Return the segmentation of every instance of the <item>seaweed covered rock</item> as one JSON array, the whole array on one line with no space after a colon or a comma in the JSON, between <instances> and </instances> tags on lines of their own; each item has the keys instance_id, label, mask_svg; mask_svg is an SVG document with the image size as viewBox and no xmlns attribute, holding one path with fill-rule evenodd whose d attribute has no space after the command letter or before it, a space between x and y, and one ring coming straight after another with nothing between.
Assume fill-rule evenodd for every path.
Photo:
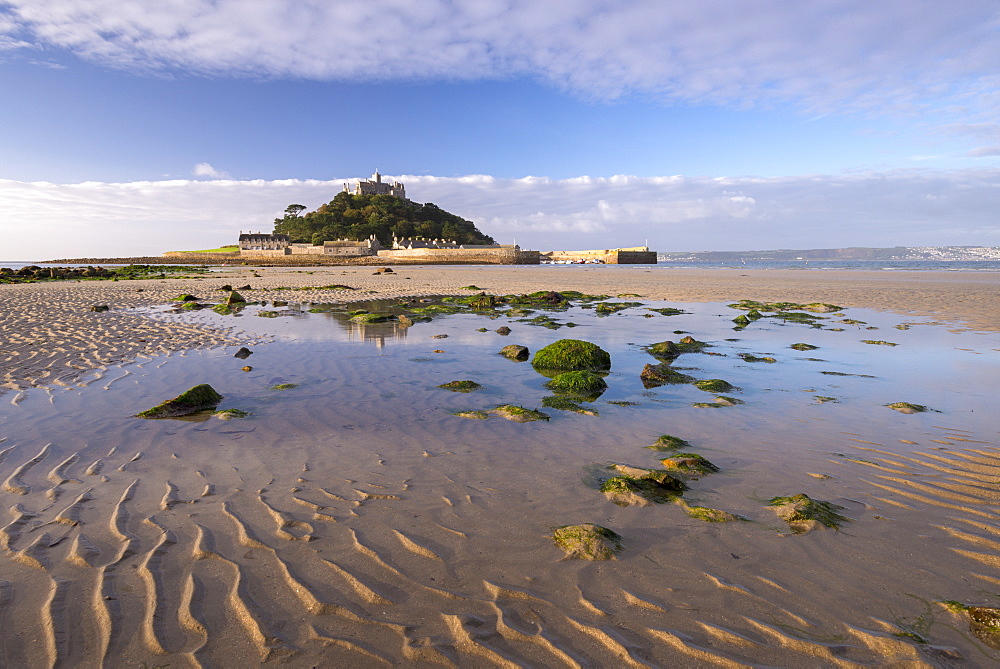
<instances>
[{"instance_id":1,"label":"seaweed covered rock","mask_svg":"<svg viewBox=\"0 0 1000 669\"><path fill-rule=\"evenodd\" d=\"M501 349L498 354L510 359L520 361L526 361L530 355L529 349L527 347L519 345L508 345Z\"/></svg>"},{"instance_id":2,"label":"seaweed covered rock","mask_svg":"<svg viewBox=\"0 0 1000 669\"><path fill-rule=\"evenodd\" d=\"M773 497L768 503L779 517L787 523L794 533L803 533L822 526L838 529L841 524L849 519L836 511L845 508L827 501L815 500L803 493L788 497Z\"/></svg>"},{"instance_id":3,"label":"seaweed covered rock","mask_svg":"<svg viewBox=\"0 0 1000 669\"><path fill-rule=\"evenodd\" d=\"M466 393L476 390L481 389L481 385L471 380L458 380L439 385L436 387L452 391Z\"/></svg>"},{"instance_id":4,"label":"seaweed covered rock","mask_svg":"<svg viewBox=\"0 0 1000 669\"><path fill-rule=\"evenodd\" d=\"M748 520L742 516L721 510L702 506L690 505L682 498L677 498L676 503L686 512L688 516L697 519L707 522L729 522L739 520Z\"/></svg>"},{"instance_id":5,"label":"seaweed covered rock","mask_svg":"<svg viewBox=\"0 0 1000 669\"><path fill-rule=\"evenodd\" d=\"M214 416L219 419L229 421L234 419L250 417L251 413L240 409L231 408L214 412Z\"/></svg>"},{"instance_id":6,"label":"seaweed covered rock","mask_svg":"<svg viewBox=\"0 0 1000 669\"><path fill-rule=\"evenodd\" d=\"M532 360L532 365L537 368L544 369L574 371L578 370L601 371L608 371L611 366L611 358L609 353L595 344L581 340L569 339L561 339L537 351Z\"/></svg>"},{"instance_id":7,"label":"seaweed covered rock","mask_svg":"<svg viewBox=\"0 0 1000 669\"><path fill-rule=\"evenodd\" d=\"M965 610L970 619L970 632L980 640L992 648L1000 649L1000 608L981 606L968 606Z\"/></svg>"},{"instance_id":8,"label":"seaweed covered rock","mask_svg":"<svg viewBox=\"0 0 1000 669\"><path fill-rule=\"evenodd\" d=\"M737 390L737 388L723 379L706 379L697 381L692 384L699 389L707 392L716 393L728 392Z\"/></svg>"},{"instance_id":9,"label":"seaweed covered rock","mask_svg":"<svg viewBox=\"0 0 1000 669\"><path fill-rule=\"evenodd\" d=\"M914 404L906 402L897 402L885 405L887 407L904 414L911 414L925 412L929 411L928 407L924 405Z\"/></svg>"},{"instance_id":10,"label":"seaweed covered rock","mask_svg":"<svg viewBox=\"0 0 1000 669\"><path fill-rule=\"evenodd\" d=\"M225 302L225 304L232 306L237 304L241 305L246 303L246 299L241 296L238 292L234 290L230 293Z\"/></svg>"},{"instance_id":11,"label":"seaweed covered rock","mask_svg":"<svg viewBox=\"0 0 1000 669\"><path fill-rule=\"evenodd\" d=\"M252 351L245 347L241 347L233 356L239 359L245 359L252 355Z\"/></svg>"},{"instance_id":12,"label":"seaweed covered rock","mask_svg":"<svg viewBox=\"0 0 1000 669\"><path fill-rule=\"evenodd\" d=\"M655 357L664 359L671 360L677 357L683 352L678 345L671 341L667 340L662 342L654 343L645 350Z\"/></svg>"},{"instance_id":13,"label":"seaweed covered rock","mask_svg":"<svg viewBox=\"0 0 1000 669\"><path fill-rule=\"evenodd\" d=\"M610 501L620 506L637 505L641 506L672 501L688 487L682 480L663 470L648 469L621 464L613 464L610 468L620 474L603 481L600 489Z\"/></svg>"},{"instance_id":14,"label":"seaweed covered rock","mask_svg":"<svg viewBox=\"0 0 1000 669\"><path fill-rule=\"evenodd\" d=\"M675 370L667 363L661 363L656 365L646 364L640 374L640 379L646 389L652 388L668 384L683 384L692 382L695 378Z\"/></svg>"},{"instance_id":15,"label":"seaweed covered rock","mask_svg":"<svg viewBox=\"0 0 1000 669\"><path fill-rule=\"evenodd\" d=\"M675 436L665 434L659 436L655 442L645 448L660 451L675 451L684 448L690 448L691 444L685 440Z\"/></svg>"},{"instance_id":16,"label":"seaweed covered rock","mask_svg":"<svg viewBox=\"0 0 1000 669\"><path fill-rule=\"evenodd\" d=\"M502 326L495 331L498 334L505 336L510 334L511 330L508 326Z\"/></svg>"},{"instance_id":17,"label":"seaweed covered rock","mask_svg":"<svg viewBox=\"0 0 1000 669\"><path fill-rule=\"evenodd\" d=\"M720 471L720 468L702 456L694 453L683 453L678 453L662 460L661 463L666 470L674 470L691 475L702 475Z\"/></svg>"},{"instance_id":18,"label":"seaweed covered rock","mask_svg":"<svg viewBox=\"0 0 1000 669\"><path fill-rule=\"evenodd\" d=\"M791 344L789 348L801 351L815 350L820 347L802 342Z\"/></svg>"},{"instance_id":19,"label":"seaweed covered rock","mask_svg":"<svg viewBox=\"0 0 1000 669\"><path fill-rule=\"evenodd\" d=\"M589 371L582 370L561 373L545 384L547 388L557 393L585 397L597 397L607 388L607 384L601 376Z\"/></svg>"},{"instance_id":20,"label":"seaweed covered rock","mask_svg":"<svg viewBox=\"0 0 1000 669\"><path fill-rule=\"evenodd\" d=\"M179 395L156 406L135 415L137 417L150 419L157 418L165 418L189 415L207 409L214 409L224 398L208 384L200 384Z\"/></svg>"},{"instance_id":21,"label":"seaweed covered rock","mask_svg":"<svg viewBox=\"0 0 1000 669\"><path fill-rule=\"evenodd\" d=\"M553 542L567 554L562 559L613 560L622 549L622 537L610 529L594 524L586 523L581 525L565 526L554 529L552 536Z\"/></svg>"},{"instance_id":22,"label":"seaweed covered rock","mask_svg":"<svg viewBox=\"0 0 1000 669\"><path fill-rule=\"evenodd\" d=\"M550 408L562 411L569 411L585 415L597 416L598 412L595 409L584 407L569 398L561 396L542 397L541 403L543 407Z\"/></svg>"},{"instance_id":23,"label":"seaweed covered rock","mask_svg":"<svg viewBox=\"0 0 1000 669\"><path fill-rule=\"evenodd\" d=\"M541 420L548 421L550 417L546 414L542 412L510 404L504 404L496 407L488 412L488 413L502 417L515 422L529 422Z\"/></svg>"}]
</instances>

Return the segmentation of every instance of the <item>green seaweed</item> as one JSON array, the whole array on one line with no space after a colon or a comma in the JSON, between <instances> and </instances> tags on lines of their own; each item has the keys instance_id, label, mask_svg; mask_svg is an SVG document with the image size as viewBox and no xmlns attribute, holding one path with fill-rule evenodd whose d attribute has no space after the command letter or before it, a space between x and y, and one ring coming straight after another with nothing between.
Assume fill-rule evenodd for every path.
<instances>
[{"instance_id":1,"label":"green seaweed","mask_svg":"<svg viewBox=\"0 0 1000 669\"><path fill-rule=\"evenodd\" d=\"M487 412L516 422L548 421L551 418L545 413L516 405L508 404L502 404Z\"/></svg>"},{"instance_id":2,"label":"green seaweed","mask_svg":"<svg viewBox=\"0 0 1000 669\"><path fill-rule=\"evenodd\" d=\"M654 443L645 447L657 451L675 451L684 448L690 448L691 444L687 441L678 437L666 434L658 436Z\"/></svg>"},{"instance_id":3,"label":"green seaweed","mask_svg":"<svg viewBox=\"0 0 1000 669\"><path fill-rule=\"evenodd\" d=\"M692 385L705 392L718 393L729 392L737 390L739 389L728 382L722 379L706 379L702 380L694 381Z\"/></svg>"},{"instance_id":4,"label":"green seaweed","mask_svg":"<svg viewBox=\"0 0 1000 669\"><path fill-rule=\"evenodd\" d=\"M922 405L905 402L896 402L884 405L901 413L910 414L930 411L929 407Z\"/></svg>"},{"instance_id":5,"label":"green seaweed","mask_svg":"<svg viewBox=\"0 0 1000 669\"><path fill-rule=\"evenodd\" d=\"M789 346L789 348L801 351L815 350L819 348L818 346L799 342L801 343L795 343Z\"/></svg>"},{"instance_id":6,"label":"green seaweed","mask_svg":"<svg viewBox=\"0 0 1000 669\"><path fill-rule=\"evenodd\" d=\"M586 415L597 416L598 414L597 410L590 408L584 407L577 403L566 397L554 396L547 396L542 398L541 403L543 407L550 408L557 410L574 412Z\"/></svg>"},{"instance_id":7,"label":"green seaweed","mask_svg":"<svg viewBox=\"0 0 1000 669\"><path fill-rule=\"evenodd\" d=\"M777 362L775 358L771 357L759 357L752 354L744 353L740 354L740 358L747 362L756 362L773 363Z\"/></svg>"},{"instance_id":8,"label":"green seaweed","mask_svg":"<svg viewBox=\"0 0 1000 669\"><path fill-rule=\"evenodd\" d=\"M553 542L566 553L565 559L606 560L615 559L617 554L623 549L622 537L610 529L594 524L587 523L579 525L562 526L555 529L552 534Z\"/></svg>"},{"instance_id":9,"label":"green seaweed","mask_svg":"<svg viewBox=\"0 0 1000 669\"><path fill-rule=\"evenodd\" d=\"M583 370L560 373L546 383L546 387L558 393L589 396L600 393L607 389L607 384L602 377L592 372Z\"/></svg>"},{"instance_id":10,"label":"green seaweed","mask_svg":"<svg viewBox=\"0 0 1000 669\"><path fill-rule=\"evenodd\" d=\"M646 364L640 374L640 378L645 388L647 389L669 384L685 384L693 381L694 377L682 373L674 369L667 363L661 363L656 365Z\"/></svg>"},{"instance_id":11,"label":"green seaweed","mask_svg":"<svg viewBox=\"0 0 1000 669\"><path fill-rule=\"evenodd\" d=\"M270 387L270 390L282 391L287 390L293 389L298 387L298 384L292 383L280 383Z\"/></svg>"},{"instance_id":12,"label":"green seaweed","mask_svg":"<svg viewBox=\"0 0 1000 669\"><path fill-rule=\"evenodd\" d=\"M248 417L252 415L250 412L238 409L233 408L213 412L213 415L222 420L229 420Z\"/></svg>"},{"instance_id":13,"label":"green seaweed","mask_svg":"<svg viewBox=\"0 0 1000 669\"><path fill-rule=\"evenodd\" d=\"M435 386L439 388L457 392L467 393L475 390L482 389L481 385L471 380L458 380Z\"/></svg>"},{"instance_id":14,"label":"green seaweed","mask_svg":"<svg viewBox=\"0 0 1000 669\"><path fill-rule=\"evenodd\" d=\"M817 524L838 530L839 526L850 519L838 513L837 510L845 508L826 501L816 500L803 493L794 495L774 497L769 500L768 506L773 507L777 514L788 523L794 532L798 533L807 531Z\"/></svg>"},{"instance_id":15,"label":"green seaweed","mask_svg":"<svg viewBox=\"0 0 1000 669\"><path fill-rule=\"evenodd\" d=\"M489 418L489 414L485 411L479 410L467 410L463 411L455 412L451 414L460 417L481 420L485 420Z\"/></svg>"},{"instance_id":16,"label":"green seaweed","mask_svg":"<svg viewBox=\"0 0 1000 669\"><path fill-rule=\"evenodd\" d=\"M578 370L601 371L609 370L611 366L611 359L609 353L595 344L581 340L569 339L561 339L537 351L532 360L532 364L535 368L573 371Z\"/></svg>"},{"instance_id":17,"label":"green seaweed","mask_svg":"<svg viewBox=\"0 0 1000 669\"><path fill-rule=\"evenodd\" d=\"M881 345L885 346L894 347L898 345L897 343L890 342L882 340L861 340L861 344L862 343L873 345Z\"/></svg>"},{"instance_id":18,"label":"green seaweed","mask_svg":"<svg viewBox=\"0 0 1000 669\"><path fill-rule=\"evenodd\" d=\"M721 471L719 467L710 462L709 460L698 454L687 452L677 453L661 460L661 464L668 470L676 470L685 473L702 475Z\"/></svg>"},{"instance_id":19,"label":"green seaweed","mask_svg":"<svg viewBox=\"0 0 1000 669\"><path fill-rule=\"evenodd\" d=\"M200 384L193 387L174 398L165 401L160 404L134 415L136 417L150 419L175 417L192 414L207 409L216 407L224 398L208 384Z\"/></svg>"}]
</instances>

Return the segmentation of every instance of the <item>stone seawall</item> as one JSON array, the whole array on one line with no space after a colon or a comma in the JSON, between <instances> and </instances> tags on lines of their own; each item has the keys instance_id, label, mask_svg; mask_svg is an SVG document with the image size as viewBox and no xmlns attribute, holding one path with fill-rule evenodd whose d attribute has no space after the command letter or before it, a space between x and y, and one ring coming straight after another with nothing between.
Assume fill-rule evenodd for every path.
<instances>
[{"instance_id":1,"label":"stone seawall","mask_svg":"<svg viewBox=\"0 0 1000 669\"><path fill-rule=\"evenodd\" d=\"M653 251L633 249L602 249L604 250L566 251L557 251L542 253L542 260L578 262L582 261L592 261L599 260L606 264L657 264L657 253Z\"/></svg>"},{"instance_id":2,"label":"stone seawall","mask_svg":"<svg viewBox=\"0 0 1000 669\"><path fill-rule=\"evenodd\" d=\"M495 249L484 248L464 249L426 249L380 250L377 257L382 259L414 263L464 264L503 264L507 265L526 264L539 264L540 256L539 251L531 251L521 250L510 247Z\"/></svg>"}]
</instances>

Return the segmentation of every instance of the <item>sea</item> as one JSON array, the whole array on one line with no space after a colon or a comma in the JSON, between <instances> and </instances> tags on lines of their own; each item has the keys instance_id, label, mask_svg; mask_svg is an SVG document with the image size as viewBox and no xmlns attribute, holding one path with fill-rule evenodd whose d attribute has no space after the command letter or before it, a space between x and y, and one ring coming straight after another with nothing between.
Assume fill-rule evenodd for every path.
<instances>
[{"instance_id":1,"label":"sea","mask_svg":"<svg viewBox=\"0 0 1000 669\"><path fill-rule=\"evenodd\" d=\"M757 269L770 270L822 270L827 271L844 270L885 271L982 271L995 272L1000 271L1000 260L899 260L887 261L873 260L785 261L763 260L731 261L720 262L709 261L674 260L676 261L661 261L653 267L660 269L702 269L735 270ZM42 267L67 266L87 266L61 263L47 263L27 261L0 261L0 268L19 269L26 266L35 265ZM564 267L576 267L579 265L557 265ZM108 263L108 267L121 266Z\"/></svg>"}]
</instances>

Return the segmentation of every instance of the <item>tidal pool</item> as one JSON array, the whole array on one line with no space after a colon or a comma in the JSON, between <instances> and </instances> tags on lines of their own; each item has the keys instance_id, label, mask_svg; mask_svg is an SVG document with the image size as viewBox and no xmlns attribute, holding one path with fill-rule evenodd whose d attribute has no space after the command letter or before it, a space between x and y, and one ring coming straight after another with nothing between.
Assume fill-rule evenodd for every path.
<instances>
[{"instance_id":1,"label":"tidal pool","mask_svg":"<svg viewBox=\"0 0 1000 669\"><path fill-rule=\"evenodd\" d=\"M513 316L497 312L445 314L415 324L352 322L349 311L413 314L413 303L251 305L231 317L202 311L149 315L243 330L253 354L243 361L231 347L160 357L95 373L80 387L31 390L0 412L2 503L12 509L0 571L10 597L3 655L13 662L33 657L32 633L49 639L49 659L225 662L233 657L255 661L555 665L720 663L789 664L966 660L981 664L999 659L942 600L996 606L998 435L994 395L998 370L998 334L954 331L945 324L858 309L816 315L815 326L767 316L738 329L733 319L743 313L724 304L671 304L618 298L639 303L602 316L594 303ZM563 337L593 342L612 354L606 392L579 404L597 416L543 407L548 377L497 352L510 343L538 349ZM620 507L597 489L612 464L655 469L666 454L644 448L668 433L722 469L688 480L683 502ZM202 382L225 396L219 408L251 412L245 419L137 420L135 414ZM673 359L671 367L697 380L723 379L737 389L713 394L688 383L645 387L639 373L656 360L643 347L689 335L709 346ZM622 550L614 562L565 561L550 537L555 527L596 523L622 536ZM842 506L843 526L795 535L767 504L770 498L800 494ZM507 404L543 411L548 421L469 420L453 414ZM685 512L691 506L720 510L746 519L710 523ZM906 415L885 406L898 401L927 406L929 411ZM465 394L437 387L460 379L483 386ZM561 327L524 322L545 314ZM667 316L651 310L670 307L685 313Z\"/></svg>"}]
</instances>

